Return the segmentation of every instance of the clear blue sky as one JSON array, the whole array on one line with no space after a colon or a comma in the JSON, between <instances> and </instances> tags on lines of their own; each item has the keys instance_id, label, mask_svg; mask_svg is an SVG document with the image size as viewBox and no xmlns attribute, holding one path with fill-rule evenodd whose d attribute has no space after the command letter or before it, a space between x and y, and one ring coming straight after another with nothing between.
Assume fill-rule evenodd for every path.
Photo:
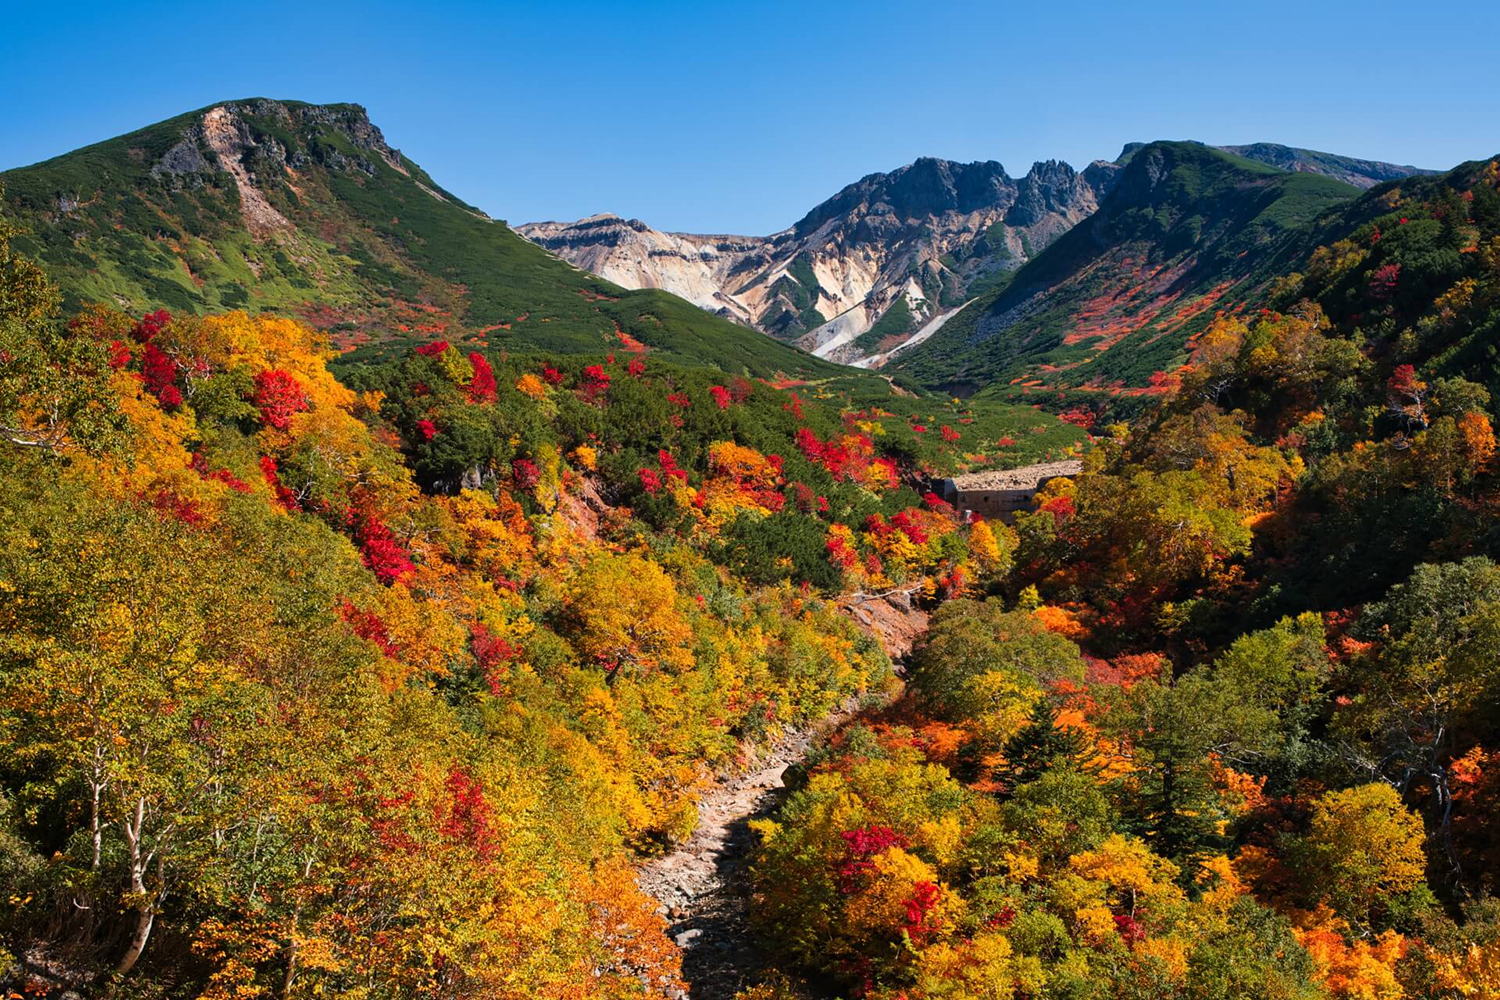
<instances>
[{"instance_id":1,"label":"clear blue sky","mask_svg":"<svg viewBox=\"0 0 1500 1000\"><path fill-rule=\"evenodd\" d=\"M1491 0L1433 4L1370 2L1016 3L987 2L797 3L328 3L85 3L11 5L0 42L0 169L30 163L215 101L252 95L365 105L388 139L463 198L515 223L612 211L670 229L759 234L785 227L849 181L926 156L998 160L1018 176L1036 159L1059 158L1080 166L1133 140L1193 138L1220 144L1269 141L1439 168L1500 151L1500 73L1495 72L1500 5Z\"/></svg>"}]
</instances>

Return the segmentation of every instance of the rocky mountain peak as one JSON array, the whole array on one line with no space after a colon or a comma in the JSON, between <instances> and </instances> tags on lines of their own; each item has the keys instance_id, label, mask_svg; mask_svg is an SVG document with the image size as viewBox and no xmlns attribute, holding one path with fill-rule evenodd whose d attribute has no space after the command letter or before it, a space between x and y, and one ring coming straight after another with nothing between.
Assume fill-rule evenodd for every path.
<instances>
[{"instance_id":1,"label":"rocky mountain peak","mask_svg":"<svg viewBox=\"0 0 1500 1000\"><path fill-rule=\"evenodd\" d=\"M234 173L242 166L252 182L257 173L269 177L289 168L300 171L315 164L331 170L357 170L373 177L376 171L374 156L405 174L400 151L388 144L379 128L371 122L365 107L355 104L317 105L255 98L218 104L184 126L181 141L169 148L151 168L151 174L176 186L196 187L207 173L220 169ZM351 156L326 139L331 133L341 138L356 154ZM297 140L290 145L277 136L289 133Z\"/></svg>"},{"instance_id":2,"label":"rocky mountain peak","mask_svg":"<svg viewBox=\"0 0 1500 1000\"><path fill-rule=\"evenodd\" d=\"M924 156L894 171L867 175L815 208L795 224L792 230L800 235L813 232L831 220L862 213L889 215L903 223L954 212L963 214L1009 202L1014 193L1014 183L999 162L979 161L968 164Z\"/></svg>"}]
</instances>

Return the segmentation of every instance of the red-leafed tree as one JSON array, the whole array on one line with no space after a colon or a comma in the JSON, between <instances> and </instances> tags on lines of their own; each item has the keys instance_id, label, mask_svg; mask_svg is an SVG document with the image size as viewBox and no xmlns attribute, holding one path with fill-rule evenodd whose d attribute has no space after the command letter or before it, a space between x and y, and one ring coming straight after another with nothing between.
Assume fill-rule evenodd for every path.
<instances>
[{"instance_id":1,"label":"red-leafed tree","mask_svg":"<svg viewBox=\"0 0 1500 1000\"><path fill-rule=\"evenodd\" d=\"M492 366L484 356L477 352L472 352L467 356L473 369L473 376L468 386L467 391L469 401L478 403L494 402L497 397L497 386Z\"/></svg>"},{"instance_id":2,"label":"red-leafed tree","mask_svg":"<svg viewBox=\"0 0 1500 1000\"><path fill-rule=\"evenodd\" d=\"M280 430L288 429L294 414L308 409L308 401L300 383L289 373L278 369L261 371L255 376L252 402L260 410L261 420L267 426Z\"/></svg>"}]
</instances>

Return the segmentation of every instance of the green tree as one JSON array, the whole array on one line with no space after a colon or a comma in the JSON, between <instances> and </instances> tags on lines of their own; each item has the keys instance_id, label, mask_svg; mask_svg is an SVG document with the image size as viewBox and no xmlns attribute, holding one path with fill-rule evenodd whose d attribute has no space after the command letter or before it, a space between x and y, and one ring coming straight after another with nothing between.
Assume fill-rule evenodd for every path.
<instances>
[{"instance_id":1,"label":"green tree","mask_svg":"<svg viewBox=\"0 0 1500 1000\"><path fill-rule=\"evenodd\" d=\"M58 319L58 292L37 265L15 253L10 243L18 231L0 216L0 441L13 447L55 451L71 446L97 451L117 446L125 423L113 404L107 346L87 333L67 331Z\"/></svg>"}]
</instances>

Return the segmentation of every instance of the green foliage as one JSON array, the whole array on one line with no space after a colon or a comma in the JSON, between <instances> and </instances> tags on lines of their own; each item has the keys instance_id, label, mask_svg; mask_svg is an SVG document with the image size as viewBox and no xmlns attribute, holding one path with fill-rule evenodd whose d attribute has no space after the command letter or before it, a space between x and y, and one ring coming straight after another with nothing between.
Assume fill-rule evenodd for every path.
<instances>
[{"instance_id":1,"label":"green foliage","mask_svg":"<svg viewBox=\"0 0 1500 1000\"><path fill-rule=\"evenodd\" d=\"M1082 679L1084 667L1076 644L1045 629L1033 615L1020 611L1006 612L1000 599L964 600L946 603L934 616L916 657L911 683L924 704L943 717L957 718L979 715L994 708L997 691L990 682L998 675L1023 689L1065 679Z\"/></svg>"},{"instance_id":2,"label":"green foliage","mask_svg":"<svg viewBox=\"0 0 1500 1000\"><path fill-rule=\"evenodd\" d=\"M902 294L895 300L872 326L853 341L853 346L863 353L870 353L876 350L881 341L887 337L907 334L913 330L913 318L906 295Z\"/></svg>"}]
</instances>

